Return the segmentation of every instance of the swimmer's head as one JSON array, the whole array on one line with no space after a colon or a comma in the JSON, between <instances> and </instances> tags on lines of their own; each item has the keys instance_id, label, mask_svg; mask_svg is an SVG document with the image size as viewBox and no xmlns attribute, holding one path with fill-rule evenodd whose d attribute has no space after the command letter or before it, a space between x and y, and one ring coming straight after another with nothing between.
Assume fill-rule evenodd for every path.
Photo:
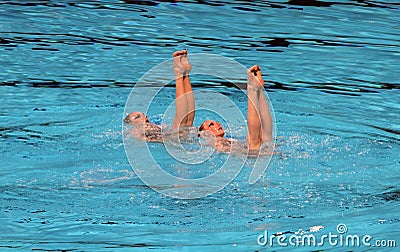
<instances>
[{"instance_id":1,"label":"swimmer's head","mask_svg":"<svg viewBox=\"0 0 400 252\"><path fill-rule=\"evenodd\" d=\"M144 113L140 112L132 112L125 117L124 121L125 123L134 124L149 123L149 121L147 117Z\"/></svg>"},{"instance_id":2,"label":"swimmer's head","mask_svg":"<svg viewBox=\"0 0 400 252\"><path fill-rule=\"evenodd\" d=\"M202 123L203 124L199 127L199 131L208 131L210 132L217 137L223 137L225 133L220 123L213 120L207 120Z\"/></svg>"}]
</instances>

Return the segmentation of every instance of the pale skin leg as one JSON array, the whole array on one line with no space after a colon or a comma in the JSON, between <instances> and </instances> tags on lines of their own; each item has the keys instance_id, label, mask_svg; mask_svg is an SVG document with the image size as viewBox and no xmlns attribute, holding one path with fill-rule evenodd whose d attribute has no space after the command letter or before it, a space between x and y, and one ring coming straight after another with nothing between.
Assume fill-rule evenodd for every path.
<instances>
[{"instance_id":1,"label":"pale skin leg","mask_svg":"<svg viewBox=\"0 0 400 252\"><path fill-rule=\"evenodd\" d=\"M184 65L186 70L187 70L187 74L183 77L184 87L187 100L187 106L188 104L187 111L186 126L192 126L193 124L195 113L195 102L191 84L189 74L192 68L188 60L187 51L185 49L185 53L182 57L181 61Z\"/></svg>"},{"instance_id":2,"label":"pale skin leg","mask_svg":"<svg viewBox=\"0 0 400 252\"><path fill-rule=\"evenodd\" d=\"M176 51L173 55L174 59L174 69L176 88L176 94L175 98L176 110L173 126L174 129L185 126L192 126L195 114L195 106L191 83L190 82L189 73L191 70L191 66L188 60L187 54L187 50Z\"/></svg>"},{"instance_id":3,"label":"pale skin leg","mask_svg":"<svg viewBox=\"0 0 400 252\"><path fill-rule=\"evenodd\" d=\"M265 98L264 91L264 82L261 75L261 69L256 65L248 69L248 81L247 85L248 97L248 108L247 121L248 127L247 144L249 149L259 149L263 143L267 141L271 141L272 137L272 120L270 112Z\"/></svg>"},{"instance_id":4,"label":"pale skin leg","mask_svg":"<svg viewBox=\"0 0 400 252\"><path fill-rule=\"evenodd\" d=\"M261 137L262 136L261 129L261 122L259 114L259 98L258 100L259 93L259 89L254 83L250 83L251 81L249 76L247 85L248 97L248 107L247 118L248 132L246 142L247 140L247 145L249 149L257 149L261 146L262 142ZM249 73L252 74L254 73Z\"/></svg>"},{"instance_id":5,"label":"pale skin leg","mask_svg":"<svg viewBox=\"0 0 400 252\"><path fill-rule=\"evenodd\" d=\"M269 109L264 93L263 89L260 93L259 103L260 109L262 132L262 139L263 143L266 142L270 142L272 139L272 118ZM260 71L260 75L261 77L261 73Z\"/></svg>"}]
</instances>

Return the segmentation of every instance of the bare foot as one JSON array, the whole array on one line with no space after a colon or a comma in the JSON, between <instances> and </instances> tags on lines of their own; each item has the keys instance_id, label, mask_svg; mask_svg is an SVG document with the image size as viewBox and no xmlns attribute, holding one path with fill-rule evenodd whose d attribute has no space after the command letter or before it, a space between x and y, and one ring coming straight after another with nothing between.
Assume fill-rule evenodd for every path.
<instances>
[{"instance_id":1,"label":"bare foot","mask_svg":"<svg viewBox=\"0 0 400 252\"><path fill-rule=\"evenodd\" d=\"M174 61L174 71L176 76L187 76L191 70L192 69L191 65L188 60L187 51L187 49L183 50L177 51L173 53Z\"/></svg>"},{"instance_id":2,"label":"bare foot","mask_svg":"<svg viewBox=\"0 0 400 252\"><path fill-rule=\"evenodd\" d=\"M181 60L181 61L185 67L185 68L187 72L188 75L189 73L192 69L192 67L190 63L189 64L188 55L188 51L186 48L184 51L184 55L182 55Z\"/></svg>"},{"instance_id":3,"label":"bare foot","mask_svg":"<svg viewBox=\"0 0 400 252\"><path fill-rule=\"evenodd\" d=\"M248 76L248 88L252 88L256 89L261 88L264 86L264 80L263 80L260 67L257 65L255 65L253 66L247 70Z\"/></svg>"}]
</instances>

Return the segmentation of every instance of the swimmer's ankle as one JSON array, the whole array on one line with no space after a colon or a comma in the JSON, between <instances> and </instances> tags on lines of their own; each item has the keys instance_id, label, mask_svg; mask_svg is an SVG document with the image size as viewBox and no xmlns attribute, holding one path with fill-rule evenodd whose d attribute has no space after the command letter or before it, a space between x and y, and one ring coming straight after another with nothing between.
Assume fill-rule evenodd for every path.
<instances>
[{"instance_id":1,"label":"swimmer's ankle","mask_svg":"<svg viewBox=\"0 0 400 252\"><path fill-rule=\"evenodd\" d=\"M263 89L261 88L263 87L259 86L248 85L247 87L247 91L249 92L253 92L258 93Z\"/></svg>"},{"instance_id":2,"label":"swimmer's ankle","mask_svg":"<svg viewBox=\"0 0 400 252\"><path fill-rule=\"evenodd\" d=\"M175 78L180 78L185 77L189 75L187 72L181 70L180 68L175 68L174 66L174 72Z\"/></svg>"}]
</instances>

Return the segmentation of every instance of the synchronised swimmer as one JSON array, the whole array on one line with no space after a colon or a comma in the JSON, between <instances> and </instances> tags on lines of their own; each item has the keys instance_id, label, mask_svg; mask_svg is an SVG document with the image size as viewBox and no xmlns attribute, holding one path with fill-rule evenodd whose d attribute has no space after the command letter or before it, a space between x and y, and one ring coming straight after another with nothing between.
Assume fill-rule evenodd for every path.
<instances>
[{"instance_id":1,"label":"synchronised swimmer","mask_svg":"<svg viewBox=\"0 0 400 252\"><path fill-rule=\"evenodd\" d=\"M262 147L272 141L272 119L264 93L264 81L262 77L261 69L257 64L247 70L247 93L248 99L247 122L248 129L245 148L249 151L259 153ZM173 69L175 77L176 92L175 95L175 116L172 128L179 131L188 127L192 127L195 115L195 102L189 75L192 68L191 64L189 63L187 50L173 52ZM147 116L141 112L132 112L124 118L124 122L129 124L133 127L129 134L141 140L152 142L162 142L161 126L150 122ZM198 129L200 137L207 138L214 138L213 144L216 150L223 152L230 152L232 145L238 144L238 140L225 137L225 132L220 123L213 120L205 120ZM139 130L140 127L144 127L144 130Z\"/></svg>"}]
</instances>

